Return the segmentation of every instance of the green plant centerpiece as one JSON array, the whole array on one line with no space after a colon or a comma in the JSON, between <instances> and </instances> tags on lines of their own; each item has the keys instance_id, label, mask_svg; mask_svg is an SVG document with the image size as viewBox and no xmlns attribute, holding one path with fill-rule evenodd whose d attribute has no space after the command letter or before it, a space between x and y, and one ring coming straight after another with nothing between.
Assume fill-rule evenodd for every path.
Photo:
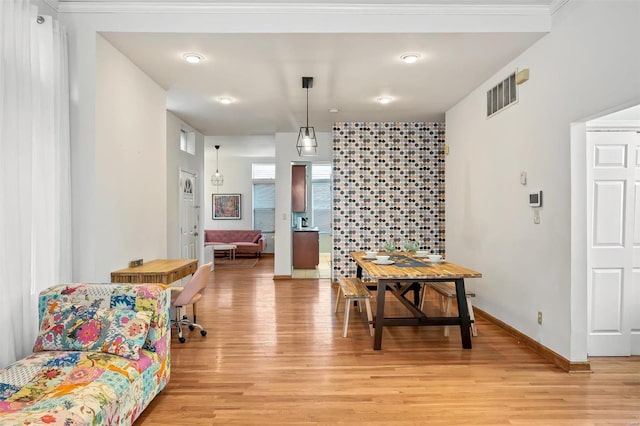
<instances>
[{"instance_id":1,"label":"green plant centerpiece","mask_svg":"<svg viewBox=\"0 0 640 426\"><path fill-rule=\"evenodd\" d=\"M418 244L417 245L415 241L405 241L404 246L405 251L413 253L417 251L419 247Z\"/></svg>"},{"instance_id":2,"label":"green plant centerpiece","mask_svg":"<svg viewBox=\"0 0 640 426\"><path fill-rule=\"evenodd\" d=\"M383 246L386 252L393 252L397 251L396 245L395 245L393 241L387 241Z\"/></svg>"}]
</instances>

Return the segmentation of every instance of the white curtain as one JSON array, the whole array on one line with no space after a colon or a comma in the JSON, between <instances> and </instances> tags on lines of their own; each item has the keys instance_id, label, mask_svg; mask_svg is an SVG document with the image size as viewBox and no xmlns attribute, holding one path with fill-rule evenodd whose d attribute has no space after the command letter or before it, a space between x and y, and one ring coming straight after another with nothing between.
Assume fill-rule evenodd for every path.
<instances>
[{"instance_id":1,"label":"white curtain","mask_svg":"<svg viewBox=\"0 0 640 426\"><path fill-rule=\"evenodd\" d=\"M38 330L37 296L42 289L71 279L71 235L69 109L67 42L64 28L49 16L43 16L39 23L36 8L27 0L1 0L0 6L0 275L0 368L30 353Z\"/></svg>"}]
</instances>

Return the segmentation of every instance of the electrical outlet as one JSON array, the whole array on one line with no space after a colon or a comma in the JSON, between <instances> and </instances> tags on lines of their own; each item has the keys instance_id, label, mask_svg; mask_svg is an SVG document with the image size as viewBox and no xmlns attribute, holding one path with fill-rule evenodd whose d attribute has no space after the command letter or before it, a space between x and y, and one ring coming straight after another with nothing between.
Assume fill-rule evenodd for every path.
<instances>
[{"instance_id":1,"label":"electrical outlet","mask_svg":"<svg viewBox=\"0 0 640 426\"><path fill-rule=\"evenodd\" d=\"M542 312L540 311L538 311L538 318L537 320L539 325L542 325Z\"/></svg>"}]
</instances>

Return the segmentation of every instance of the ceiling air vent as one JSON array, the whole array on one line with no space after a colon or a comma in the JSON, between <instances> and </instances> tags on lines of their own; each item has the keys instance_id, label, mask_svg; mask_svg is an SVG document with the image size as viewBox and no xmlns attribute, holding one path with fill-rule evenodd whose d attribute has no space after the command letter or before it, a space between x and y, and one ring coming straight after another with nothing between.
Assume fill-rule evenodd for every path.
<instances>
[{"instance_id":1,"label":"ceiling air vent","mask_svg":"<svg viewBox=\"0 0 640 426\"><path fill-rule=\"evenodd\" d=\"M492 116L512 104L516 103L518 99L517 92L516 76L517 72L513 72L512 74L494 87L487 91L487 118Z\"/></svg>"}]
</instances>

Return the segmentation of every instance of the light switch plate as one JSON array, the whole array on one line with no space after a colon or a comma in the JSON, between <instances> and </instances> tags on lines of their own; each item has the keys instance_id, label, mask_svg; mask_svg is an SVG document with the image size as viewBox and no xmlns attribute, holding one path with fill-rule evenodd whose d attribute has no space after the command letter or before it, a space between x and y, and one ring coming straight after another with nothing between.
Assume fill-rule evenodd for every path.
<instances>
[{"instance_id":1,"label":"light switch plate","mask_svg":"<svg viewBox=\"0 0 640 426\"><path fill-rule=\"evenodd\" d=\"M527 183L527 173L523 171L520 175L520 182L522 185L526 185Z\"/></svg>"},{"instance_id":2,"label":"light switch plate","mask_svg":"<svg viewBox=\"0 0 640 426\"><path fill-rule=\"evenodd\" d=\"M535 208L534 213L533 220L534 224L540 224L540 218L539 211L536 209Z\"/></svg>"}]
</instances>

